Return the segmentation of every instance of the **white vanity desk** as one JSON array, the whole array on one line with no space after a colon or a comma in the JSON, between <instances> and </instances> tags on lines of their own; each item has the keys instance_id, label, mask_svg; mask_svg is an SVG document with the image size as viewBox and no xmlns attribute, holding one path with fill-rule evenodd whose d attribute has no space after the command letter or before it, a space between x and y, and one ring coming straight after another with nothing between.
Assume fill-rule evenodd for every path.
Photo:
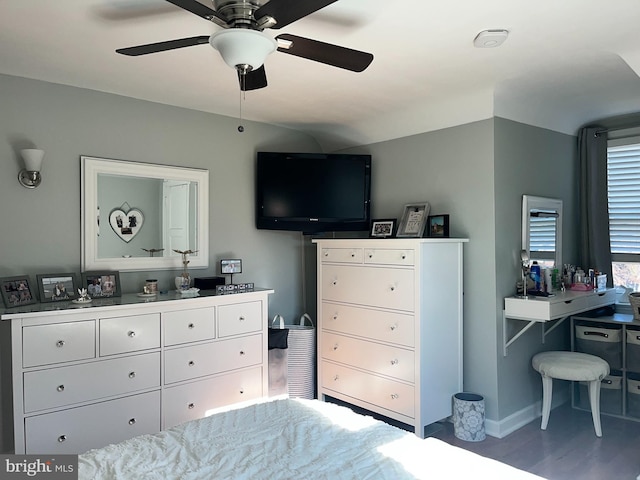
<instances>
[{"instance_id":1,"label":"white vanity desk","mask_svg":"<svg viewBox=\"0 0 640 480\"><path fill-rule=\"evenodd\" d=\"M184 298L178 293L163 294L152 298L141 298L132 293L116 298L95 299L88 305L75 305L69 302L35 304L0 311L3 326L11 322L13 414L15 453L40 454L78 453L145 433L154 433L195 418L203 417L211 409L268 395L267 331L268 297L274 290L257 290L220 296L206 291L195 297Z\"/></svg>"},{"instance_id":2,"label":"white vanity desk","mask_svg":"<svg viewBox=\"0 0 640 480\"><path fill-rule=\"evenodd\" d=\"M528 298L510 297L505 297L505 307L503 311L503 355L507 357L507 348L517 339L537 323L542 323L542 340L543 344L546 335L555 329L568 317L574 315L615 303L616 297L615 288L597 291L574 291L558 292L550 297L541 297L529 296ZM507 331L508 320L527 321L525 326L510 338ZM546 329L544 323L555 322L550 328Z\"/></svg>"}]
</instances>

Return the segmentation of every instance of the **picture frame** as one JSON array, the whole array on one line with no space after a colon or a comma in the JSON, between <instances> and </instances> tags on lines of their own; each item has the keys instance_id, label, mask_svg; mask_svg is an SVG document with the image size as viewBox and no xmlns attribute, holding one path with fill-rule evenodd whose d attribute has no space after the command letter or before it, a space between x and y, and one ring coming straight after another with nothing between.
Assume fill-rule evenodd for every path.
<instances>
[{"instance_id":1,"label":"picture frame","mask_svg":"<svg viewBox=\"0 0 640 480\"><path fill-rule=\"evenodd\" d=\"M403 214L395 237L410 238L421 238L424 234L427 222L427 218L429 214L430 206L429 202L420 202L422 203L405 204Z\"/></svg>"},{"instance_id":2,"label":"picture frame","mask_svg":"<svg viewBox=\"0 0 640 480\"><path fill-rule=\"evenodd\" d=\"M370 238L391 238L395 235L396 229L397 219L375 219L371 221Z\"/></svg>"},{"instance_id":3,"label":"picture frame","mask_svg":"<svg viewBox=\"0 0 640 480\"><path fill-rule=\"evenodd\" d=\"M0 290L4 303L7 308L17 307L37 303L36 297L29 278L27 275L16 276L0 278Z\"/></svg>"},{"instance_id":4,"label":"picture frame","mask_svg":"<svg viewBox=\"0 0 640 480\"><path fill-rule=\"evenodd\" d=\"M41 303L64 301L72 300L78 298L76 274L71 273L57 273L53 274L40 274L36 275L39 298Z\"/></svg>"},{"instance_id":5,"label":"picture frame","mask_svg":"<svg viewBox=\"0 0 640 480\"><path fill-rule=\"evenodd\" d=\"M121 297L121 286L118 271L90 271L82 273L82 279L80 288L85 288L90 298L96 298Z\"/></svg>"},{"instance_id":6,"label":"picture frame","mask_svg":"<svg viewBox=\"0 0 640 480\"><path fill-rule=\"evenodd\" d=\"M222 259L220 262L221 274L229 274L234 275L232 274L242 273L242 259Z\"/></svg>"},{"instance_id":7,"label":"picture frame","mask_svg":"<svg viewBox=\"0 0 640 480\"><path fill-rule=\"evenodd\" d=\"M428 217L428 225L429 237L449 238L449 214L444 214L442 215L433 215Z\"/></svg>"}]
</instances>

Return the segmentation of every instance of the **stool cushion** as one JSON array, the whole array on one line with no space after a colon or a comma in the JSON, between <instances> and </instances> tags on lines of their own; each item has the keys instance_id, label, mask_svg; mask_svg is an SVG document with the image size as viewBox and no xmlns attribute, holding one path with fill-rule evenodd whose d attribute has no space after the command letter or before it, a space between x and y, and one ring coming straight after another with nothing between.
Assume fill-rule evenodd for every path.
<instances>
[{"instance_id":1,"label":"stool cushion","mask_svg":"<svg viewBox=\"0 0 640 480\"><path fill-rule=\"evenodd\" d=\"M596 356L577 352L557 351L541 352L535 355L532 360L532 365L534 369L544 376L558 379L576 381L588 381L601 380L609 374L609 364L604 360Z\"/></svg>"}]
</instances>

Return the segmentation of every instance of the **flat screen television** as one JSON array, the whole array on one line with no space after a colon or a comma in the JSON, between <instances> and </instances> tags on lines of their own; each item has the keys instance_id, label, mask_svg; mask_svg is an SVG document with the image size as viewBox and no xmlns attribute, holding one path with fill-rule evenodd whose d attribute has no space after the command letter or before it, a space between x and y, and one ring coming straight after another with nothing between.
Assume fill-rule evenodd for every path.
<instances>
[{"instance_id":1,"label":"flat screen television","mask_svg":"<svg viewBox=\"0 0 640 480\"><path fill-rule=\"evenodd\" d=\"M261 229L298 231L309 234L334 231L355 231L368 230L370 225L371 175L371 155L262 152L258 152L256 170L256 228Z\"/></svg>"}]
</instances>

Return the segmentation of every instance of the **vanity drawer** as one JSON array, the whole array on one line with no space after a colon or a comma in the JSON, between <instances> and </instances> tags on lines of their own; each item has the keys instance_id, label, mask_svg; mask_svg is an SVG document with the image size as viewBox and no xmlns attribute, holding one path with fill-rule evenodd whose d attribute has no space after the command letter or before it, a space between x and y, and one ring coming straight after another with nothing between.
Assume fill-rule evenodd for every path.
<instances>
[{"instance_id":1,"label":"vanity drawer","mask_svg":"<svg viewBox=\"0 0 640 480\"><path fill-rule=\"evenodd\" d=\"M617 295L615 289L611 289L601 292L595 292L590 298L590 308L597 308L613 304L615 303Z\"/></svg>"},{"instance_id":2,"label":"vanity drawer","mask_svg":"<svg viewBox=\"0 0 640 480\"><path fill-rule=\"evenodd\" d=\"M172 387L165 389L163 393L164 430L182 423L207 416L207 412L212 409L262 397L262 367L253 367L253 368L237 371L201 381Z\"/></svg>"},{"instance_id":3,"label":"vanity drawer","mask_svg":"<svg viewBox=\"0 0 640 480\"><path fill-rule=\"evenodd\" d=\"M27 326L22 328L23 342L23 367L29 367L53 364L63 362L95 358L95 320L90 320L74 322L47 325Z\"/></svg>"},{"instance_id":4,"label":"vanity drawer","mask_svg":"<svg viewBox=\"0 0 640 480\"><path fill-rule=\"evenodd\" d=\"M100 338L99 343L101 356L112 355L120 353L131 352L160 347L160 313L131 316L99 319L99 328Z\"/></svg>"},{"instance_id":5,"label":"vanity drawer","mask_svg":"<svg viewBox=\"0 0 640 480\"><path fill-rule=\"evenodd\" d=\"M214 318L214 309L212 308L206 308L162 313L164 333L164 345L172 345L212 339L215 337Z\"/></svg>"},{"instance_id":6,"label":"vanity drawer","mask_svg":"<svg viewBox=\"0 0 640 480\"><path fill-rule=\"evenodd\" d=\"M325 389L334 391L409 417L414 418L415 414L414 387L409 385L328 362L322 362L322 385Z\"/></svg>"},{"instance_id":7,"label":"vanity drawer","mask_svg":"<svg viewBox=\"0 0 640 480\"><path fill-rule=\"evenodd\" d=\"M413 249L390 249L370 248L366 248L364 252L364 264L371 264L396 265L410 266L414 265L414 258L415 254Z\"/></svg>"},{"instance_id":8,"label":"vanity drawer","mask_svg":"<svg viewBox=\"0 0 640 480\"><path fill-rule=\"evenodd\" d=\"M148 354L49 369L24 373L24 407L25 413L79 403L160 386L160 353L155 353Z\"/></svg>"},{"instance_id":9,"label":"vanity drawer","mask_svg":"<svg viewBox=\"0 0 640 480\"><path fill-rule=\"evenodd\" d=\"M25 418L26 454L79 454L93 448L97 448L142 434L159 432L160 427L160 392L156 391L48 414Z\"/></svg>"},{"instance_id":10,"label":"vanity drawer","mask_svg":"<svg viewBox=\"0 0 640 480\"><path fill-rule=\"evenodd\" d=\"M165 383L169 384L250 366L260 364L263 358L262 343L262 334L246 336L204 344L173 349L165 351Z\"/></svg>"},{"instance_id":11,"label":"vanity drawer","mask_svg":"<svg viewBox=\"0 0 640 480\"><path fill-rule=\"evenodd\" d=\"M322 329L359 336L365 338L411 347L415 347L415 322L414 315L376 310L346 305L323 302L322 307Z\"/></svg>"},{"instance_id":12,"label":"vanity drawer","mask_svg":"<svg viewBox=\"0 0 640 480\"><path fill-rule=\"evenodd\" d=\"M348 263L363 263L363 248L322 248L321 258L323 263L327 262Z\"/></svg>"},{"instance_id":13,"label":"vanity drawer","mask_svg":"<svg viewBox=\"0 0 640 480\"><path fill-rule=\"evenodd\" d=\"M263 323L262 306L262 302L257 301L255 302L250 302L219 306L218 309L218 334L220 338L236 335L244 334L261 331Z\"/></svg>"},{"instance_id":14,"label":"vanity drawer","mask_svg":"<svg viewBox=\"0 0 640 480\"><path fill-rule=\"evenodd\" d=\"M322 337L322 358L362 369L408 382L415 383L415 355L412 351L364 340L323 332Z\"/></svg>"},{"instance_id":15,"label":"vanity drawer","mask_svg":"<svg viewBox=\"0 0 640 480\"><path fill-rule=\"evenodd\" d=\"M382 267L358 266L322 265L322 283L320 287L323 295L323 300L327 300L409 311L413 311L414 307L415 283L413 269L387 268Z\"/></svg>"}]
</instances>

